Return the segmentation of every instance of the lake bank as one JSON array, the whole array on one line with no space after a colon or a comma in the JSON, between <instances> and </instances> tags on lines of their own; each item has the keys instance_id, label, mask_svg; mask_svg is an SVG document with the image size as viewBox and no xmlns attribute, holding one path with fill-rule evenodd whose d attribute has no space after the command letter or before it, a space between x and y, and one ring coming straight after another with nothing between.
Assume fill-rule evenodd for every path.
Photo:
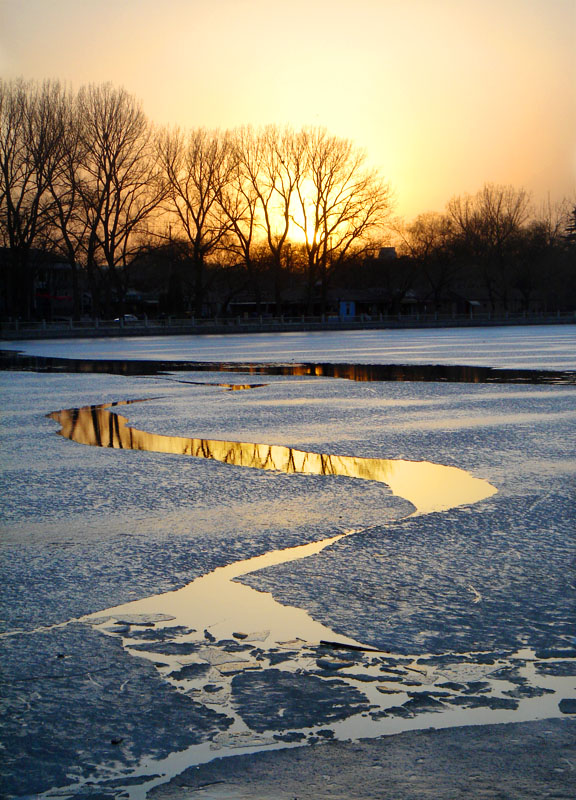
<instances>
[{"instance_id":1,"label":"lake bank","mask_svg":"<svg viewBox=\"0 0 576 800\"><path fill-rule=\"evenodd\" d=\"M376 319L364 316L347 319L332 317L238 317L207 319L149 319L127 322L115 322L111 320L11 321L3 322L0 328L0 339L10 341L17 340L163 336L188 335L208 335L329 331L388 330L491 327L527 325L563 325L576 323L576 311L552 312L540 312L534 313L520 312L508 313L474 312L464 315L451 315L434 313L426 314L380 316Z\"/></svg>"}]
</instances>

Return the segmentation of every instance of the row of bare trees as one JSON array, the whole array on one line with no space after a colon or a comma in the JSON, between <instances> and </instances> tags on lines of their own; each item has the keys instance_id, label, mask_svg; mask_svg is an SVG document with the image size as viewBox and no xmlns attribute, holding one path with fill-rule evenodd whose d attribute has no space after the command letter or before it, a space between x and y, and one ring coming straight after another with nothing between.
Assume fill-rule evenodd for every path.
<instances>
[{"instance_id":1,"label":"row of bare trees","mask_svg":"<svg viewBox=\"0 0 576 800\"><path fill-rule=\"evenodd\" d=\"M105 316L122 311L126 289L150 267L164 271L162 286L170 284L177 307L201 316L214 274L225 272L227 298L246 289L258 307L263 293L280 309L287 291L297 282L304 306L325 309L330 285L336 280L343 286L389 286L390 297L398 302L416 287L438 309L450 292L479 290L493 307L507 308L512 292L521 293L525 307L554 287L559 298L574 292L574 208L567 205L534 213L526 190L488 184L475 194L452 198L443 214L422 214L409 224L393 222L391 190L378 173L367 168L365 154L348 141L315 127L295 131L287 127L241 128L232 131L157 129L150 124L136 99L112 85L87 86L74 93L57 82L36 83L20 80L0 82L0 274L4 314L27 318L35 314L35 281L38 265L47 253L71 266L75 317L80 316L82 288L88 286L94 315ZM401 260L383 265L367 257L393 235Z\"/></svg>"},{"instance_id":2,"label":"row of bare trees","mask_svg":"<svg viewBox=\"0 0 576 800\"><path fill-rule=\"evenodd\" d=\"M74 316L80 315L79 270L86 272L95 314L102 315L122 306L130 267L146 252L164 243L177 243L185 254L188 290L196 314L202 313L207 281L207 265L215 261L241 267L255 294L259 291L258 273L265 267L272 280L276 302L279 306L291 263L293 241L299 240L309 297L320 287L324 301L331 273L346 259L359 256L380 240L391 208L391 191L378 173L367 168L365 155L350 143L316 127L298 131L272 126L257 130L246 128L228 131L154 129L136 100L126 92L110 85L87 86L74 93L57 82L38 83L0 80L0 247L5 310L26 319L34 314L35 252L53 252L72 267L74 278Z\"/></svg>"},{"instance_id":3,"label":"row of bare trees","mask_svg":"<svg viewBox=\"0 0 576 800\"><path fill-rule=\"evenodd\" d=\"M394 226L400 253L410 258L412 269L408 279L426 286L432 307L439 307L448 293L461 285L483 297L490 308L508 309L512 292L520 296L522 305L527 311L535 299L546 300L557 307L576 301L576 257L574 237L570 233L576 212L576 207L565 201L556 204L548 203L534 211L528 192L509 186L487 184L475 194L456 196L450 200L444 213L423 213L409 224L400 223Z\"/></svg>"},{"instance_id":4,"label":"row of bare trees","mask_svg":"<svg viewBox=\"0 0 576 800\"><path fill-rule=\"evenodd\" d=\"M165 194L159 170L156 165L152 132L141 109L127 93L108 86L84 88L74 95L57 82L35 83L17 81L0 83L0 242L7 250L3 262L2 279L8 307L25 318L33 313L35 260L32 255L33 249L55 252L73 266L75 313L79 312L78 268L85 267L93 296L102 304L101 290L122 292L122 269L133 256L144 225ZM100 280L104 270L108 280Z\"/></svg>"}]
</instances>

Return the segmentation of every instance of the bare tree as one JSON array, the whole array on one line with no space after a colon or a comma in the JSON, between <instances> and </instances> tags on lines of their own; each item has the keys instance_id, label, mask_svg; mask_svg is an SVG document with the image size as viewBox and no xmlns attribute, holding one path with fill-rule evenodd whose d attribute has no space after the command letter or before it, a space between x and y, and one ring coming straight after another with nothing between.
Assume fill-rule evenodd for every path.
<instances>
[{"instance_id":1,"label":"bare tree","mask_svg":"<svg viewBox=\"0 0 576 800\"><path fill-rule=\"evenodd\" d=\"M224 240L224 246L234 261L240 261L246 272L246 283L252 287L258 310L261 302L261 291L260 282L262 246L259 236L259 194L252 176L257 173L258 144L251 128L241 128L229 133L229 147L227 153L230 168L226 171L227 179L220 188L218 200L227 221L227 234Z\"/></svg>"},{"instance_id":2,"label":"bare tree","mask_svg":"<svg viewBox=\"0 0 576 800\"><path fill-rule=\"evenodd\" d=\"M52 251L62 257L70 266L72 277L73 317L78 320L82 310L80 277L82 254L89 222L82 210L80 199L80 177L85 148L82 142L76 100L69 92L63 92L54 102L58 119L59 146L56 155L55 167L47 176L47 185L51 198L51 212L49 234L49 246Z\"/></svg>"},{"instance_id":3,"label":"bare tree","mask_svg":"<svg viewBox=\"0 0 576 800\"><path fill-rule=\"evenodd\" d=\"M292 223L291 210L302 167L302 143L290 128L279 128L275 126L268 126L253 135L245 136L241 147L238 151L240 168L244 179L254 192L257 199L257 223L260 233L266 244L271 265L276 309L277 314L281 311L284 274L290 263L291 247L289 236Z\"/></svg>"},{"instance_id":4,"label":"bare tree","mask_svg":"<svg viewBox=\"0 0 576 800\"><path fill-rule=\"evenodd\" d=\"M549 199L538 208L534 217L524 226L518 241L518 255L513 275L513 286L520 293L524 310L529 311L533 303L551 303L552 307L558 308L574 302L574 290L576 286L574 260L568 257L565 234L569 211L568 201L553 202Z\"/></svg>"},{"instance_id":5,"label":"bare tree","mask_svg":"<svg viewBox=\"0 0 576 800\"><path fill-rule=\"evenodd\" d=\"M394 229L400 243L399 248L400 254L409 256L413 261L431 293L434 307L438 309L448 290L452 289L460 267L452 252L452 241L454 232L453 223L447 215L430 212L418 215L409 225L402 224L396 225Z\"/></svg>"},{"instance_id":6,"label":"bare tree","mask_svg":"<svg viewBox=\"0 0 576 800\"><path fill-rule=\"evenodd\" d=\"M35 268L32 252L33 248L44 242L51 219L51 198L49 184L60 163L62 126L59 112L64 100L64 92L59 83L47 81L41 84L19 80L8 82L0 81L0 239L7 252L3 268L3 288L8 308L21 316L29 318L34 310L34 284Z\"/></svg>"},{"instance_id":7,"label":"bare tree","mask_svg":"<svg viewBox=\"0 0 576 800\"><path fill-rule=\"evenodd\" d=\"M366 168L366 155L349 141L329 135L324 128L305 129L299 134L297 152L303 154L296 177L296 201L291 209L291 221L303 232L307 257L309 301L314 284L320 281L322 305L325 308L329 275L346 259L353 255L357 257L373 249L375 235L380 234L391 209L391 192L377 172Z\"/></svg>"},{"instance_id":8,"label":"bare tree","mask_svg":"<svg viewBox=\"0 0 576 800\"><path fill-rule=\"evenodd\" d=\"M567 208L564 225L564 237L568 246L574 246L576 243L576 203L573 203L572 206Z\"/></svg>"},{"instance_id":9,"label":"bare tree","mask_svg":"<svg viewBox=\"0 0 576 800\"><path fill-rule=\"evenodd\" d=\"M78 214L86 230L83 240L84 256L97 312L102 310L99 285L104 271L106 294L106 312L110 311L112 302L111 289L122 309L125 292L125 268L137 252L138 236L146 231L146 224L164 196L165 190L155 159L153 134L140 105L125 90L106 85L90 86L80 89L77 100L77 114L79 129L78 151L80 156L80 166L74 177L78 199Z\"/></svg>"},{"instance_id":10,"label":"bare tree","mask_svg":"<svg viewBox=\"0 0 576 800\"><path fill-rule=\"evenodd\" d=\"M160 162L168 188L169 208L175 217L179 233L189 243L192 272L192 287L194 298L194 314L202 316L205 296L206 261L221 246L230 226L230 219L223 209L221 202L232 166L229 158L230 144L228 136L217 131L209 131L205 129L196 129L187 134L177 129L171 132L165 131L160 140L159 154Z\"/></svg>"},{"instance_id":11,"label":"bare tree","mask_svg":"<svg viewBox=\"0 0 576 800\"><path fill-rule=\"evenodd\" d=\"M481 271L482 278L493 309L496 303L499 298L506 308L510 278L510 252L519 233L530 215L530 198L527 191L509 186L486 184L476 195L465 195L452 198L448 203L447 212L453 223L456 236L460 244L475 262Z\"/></svg>"}]
</instances>

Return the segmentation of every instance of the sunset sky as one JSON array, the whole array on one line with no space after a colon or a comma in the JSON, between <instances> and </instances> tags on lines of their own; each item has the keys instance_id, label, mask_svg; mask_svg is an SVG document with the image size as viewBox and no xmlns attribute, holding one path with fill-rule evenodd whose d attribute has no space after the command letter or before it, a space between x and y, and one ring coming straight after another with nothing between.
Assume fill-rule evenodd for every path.
<instances>
[{"instance_id":1,"label":"sunset sky","mask_svg":"<svg viewBox=\"0 0 576 800\"><path fill-rule=\"evenodd\" d=\"M110 81L139 97L148 116L157 123L226 128L245 124L288 123L295 127L318 124L366 149L370 161L390 182L396 194L398 213L411 217L423 211L442 210L451 195L476 191L487 181L528 188L536 200L576 198L576 0L289 0L0 0L0 70L3 77L58 78L76 87L84 83Z\"/></svg>"}]
</instances>

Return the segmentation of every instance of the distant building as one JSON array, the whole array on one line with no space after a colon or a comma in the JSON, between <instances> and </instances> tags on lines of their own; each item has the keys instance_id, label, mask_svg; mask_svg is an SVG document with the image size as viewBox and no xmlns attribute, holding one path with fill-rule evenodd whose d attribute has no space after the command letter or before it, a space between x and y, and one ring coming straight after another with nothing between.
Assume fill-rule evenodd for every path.
<instances>
[{"instance_id":1,"label":"distant building","mask_svg":"<svg viewBox=\"0 0 576 800\"><path fill-rule=\"evenodd\" d=\"M38 317L49 320L61 316L71 316L74 310L73 289L73 267L68 263L46 261L42 263L37 270L34 286L35 312Z\"/></svg>"}]
</instances>

